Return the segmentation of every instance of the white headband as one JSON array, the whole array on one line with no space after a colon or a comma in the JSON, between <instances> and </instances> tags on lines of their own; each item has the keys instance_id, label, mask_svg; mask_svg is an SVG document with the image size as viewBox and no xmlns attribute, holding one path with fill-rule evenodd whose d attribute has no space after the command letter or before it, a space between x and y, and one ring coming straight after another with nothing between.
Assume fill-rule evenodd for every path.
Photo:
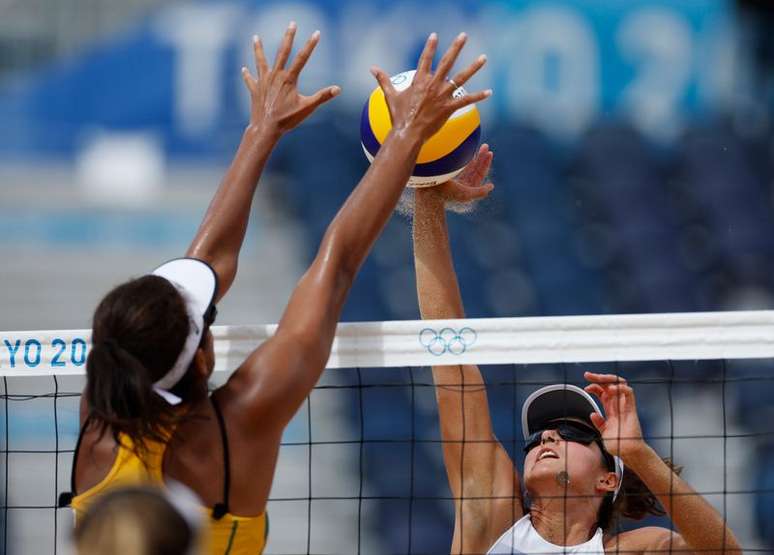
<instances>
[{"instance_id":1,"label":"white headband","mask_svg":"<svg viewBox=\"0 0 774 555\"><path fill-rule=\"evenodd\" d=\"M617 456L613 456L615 464L615 473L618 478L618 482L616 487L614 491L613 500L614 502L617 497L622 486L624 470L624 465L622 460Z\"/></svg>"},{"instance_id":2,"label":"white headband","mask_svg":"<svg viewBox=\"0 0 774 555\"><path fill-rule=\"evenodd\" d=\"M161 378L153 384L153 390L171 405L176 405L182 402L181 398L168 391L176 385L185 374L189 367L200 344L204 326L203 315L199 314L194 300L184 287L171 281L183 298L189 320L189 332L183 347L171 369Z\"/></svg>"}]
</instances>

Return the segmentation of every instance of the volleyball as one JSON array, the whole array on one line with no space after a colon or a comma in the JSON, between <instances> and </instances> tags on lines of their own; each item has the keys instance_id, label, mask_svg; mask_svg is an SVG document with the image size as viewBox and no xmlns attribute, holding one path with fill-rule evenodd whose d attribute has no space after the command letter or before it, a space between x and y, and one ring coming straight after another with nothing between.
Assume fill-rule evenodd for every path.
<instances>
[{"instance_id":1,"label":"volleyball","mask_svg":"<svg viewBox=\"0 0 774 555\"><path fill-rule=\"evenodd\" d=\"M418 159L408 183L409 187L428 187L438 185L456 177L473 158L479 146L481 133L479 113L475 105L469 105L454 112L440 130L426 141L419 152ZM370 95L363 109L361 117L361 144L367 158L372 162L391 128L392 124L383 91L377 86ZM396 90L401 91L409 87L416 71L412 70L392 76L391 81ZM467 94L463 87L459 87L453 92L454 98Z\"/></svg>"}]
</instances>

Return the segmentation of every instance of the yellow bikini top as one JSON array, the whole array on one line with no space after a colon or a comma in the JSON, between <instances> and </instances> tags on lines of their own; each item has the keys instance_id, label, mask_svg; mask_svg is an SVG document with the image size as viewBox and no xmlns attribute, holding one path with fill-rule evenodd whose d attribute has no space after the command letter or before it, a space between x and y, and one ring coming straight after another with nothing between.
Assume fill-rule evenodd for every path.
<instances>
[{"instance_id":1,"label":"yellow bikini top","mask_svg":"<svg viewBox=\"0 0 774 555\"><path fill-rule=\"evenodd\" d=\"M215 399L211 398L218 421L223 443L224 463L224 483L223 502L215 504L212 508L201 507L207 520L207 553L214 555L258 555L263 552L268 534L268 518L266 513L253 517L243 517L230 514L228 505L230 484L230 463L226 431L221 411ZM74 456L71 477L71 492L60 494L59 507L71 506L78 520L99 495L118 487L150 483L164 487L162 468L166 443L146 442L147 454L141 460L134 451L134 445L129 437L121 435L117 456L109 472L98 484L79 494L75 494L75 468L83 433L89 421L87 418L80 432Z\"/></svg>"}]
</instances>

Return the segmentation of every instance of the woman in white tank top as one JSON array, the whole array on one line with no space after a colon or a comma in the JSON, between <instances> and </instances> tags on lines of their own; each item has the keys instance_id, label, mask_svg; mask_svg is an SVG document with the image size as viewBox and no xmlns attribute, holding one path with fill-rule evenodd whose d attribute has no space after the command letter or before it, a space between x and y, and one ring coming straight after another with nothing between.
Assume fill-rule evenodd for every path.
<instances>
[{"instance_id":1,"label":"woman in white tank top","mask_svg":"<svg viewBox=\"0 0 774 555\"><path fill-rule=\"evenodd\" d=\"M447 474L455 503L455 523L451 553L533 554L544 553L649 553L653 551L712 554L742 553L739 544L719 514L681 478L669 462L661 459L642 437L633 391L623 378L616 375L584 373L589 384L584 390L564 383L539 389L526 400L521 414L525 441L524 476L520 474L493 433L484 382L477 366L463 365L433 367ZM415 189L413 235L418 297L423 319L452 319L465 317L450 251L445 216L445 203L468 203L487 196L494 186L484 183L493 155L484 144L477 157L457 180L433 188ZM615 534L609 533L615 518L641 519L649 514L668 514L678 532L653 526ZM601 399L603 413L591 395Z\"/></svg>"}]
</instances>

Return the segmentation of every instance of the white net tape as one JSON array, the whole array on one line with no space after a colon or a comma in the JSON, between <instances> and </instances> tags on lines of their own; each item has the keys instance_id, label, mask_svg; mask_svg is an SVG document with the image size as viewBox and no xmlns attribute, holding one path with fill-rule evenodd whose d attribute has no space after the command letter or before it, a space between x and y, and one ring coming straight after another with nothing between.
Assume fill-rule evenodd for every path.
<instances>
[{"instance_id":1,"label":"white net tape","mask_svg":"<svg viewBox=\"0 0 774 555\"><path fill-rule=\"evenodd\" d=\"M661 360L737 359L774 357L774 311L726 312L585 316L372 322L339 324L327 368L428 366L442 364L471 364L591 362ZM0 376L21 376L83 374L90 341L90 330L0 332ZM233 370L258 346L275 332L277 325L214 326L216 360L215 371Z\"/></svg>"}]
</instances>

